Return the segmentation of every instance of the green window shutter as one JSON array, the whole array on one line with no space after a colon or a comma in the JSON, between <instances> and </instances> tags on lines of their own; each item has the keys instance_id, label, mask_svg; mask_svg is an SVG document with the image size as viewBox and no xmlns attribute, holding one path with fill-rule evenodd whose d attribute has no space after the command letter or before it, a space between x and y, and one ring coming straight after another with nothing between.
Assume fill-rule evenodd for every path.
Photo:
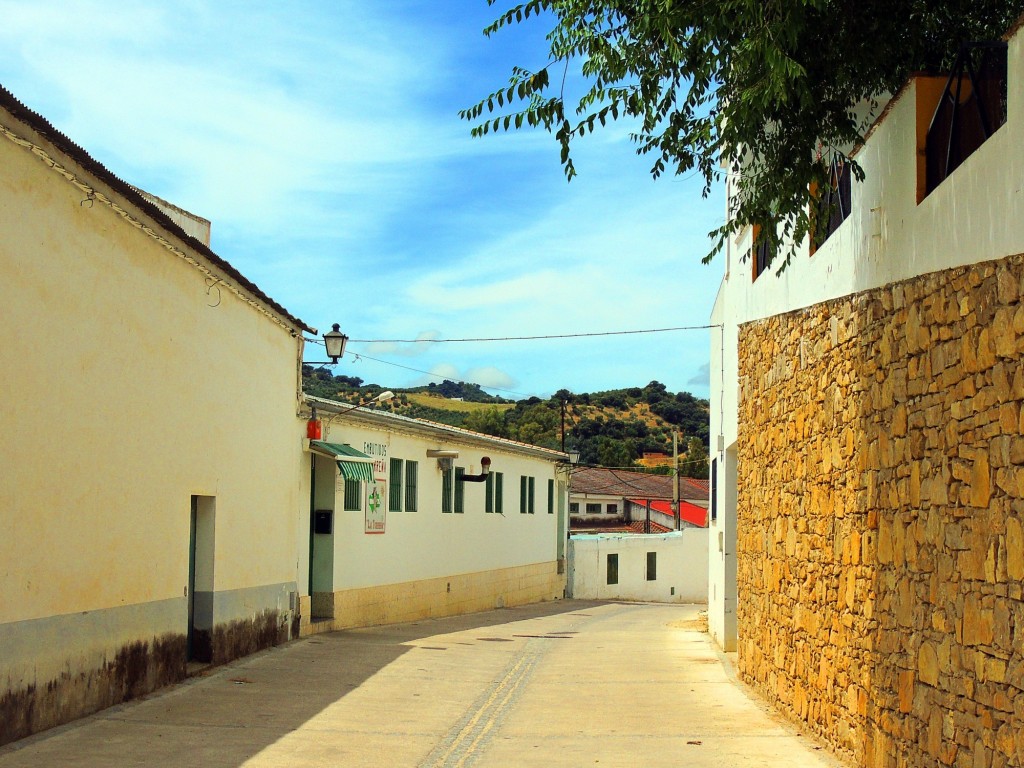
<instances>
[{"instance_id":1,"label":"green window shutter","mask_svg":"<svg viewBox=\"0 0 1024 768\"><path fill-rule=\"evenodd\" d=\"M606 584L611 585L618 584L618 553L607 553L606 578Z\"/></svg>"},{"instance_id":2,"label":"green window shutter","mask_svg":"<svg viewBox=\"0 0 1024 768\"><path fill-rule=\"evenodd\" d=\"M442 488L441 509L442 513L452 513L452 470L446 470L442 472Z\"/></svg>"},{"instance_id":3,"label":"green window shutter","mask_svg":"<svg viewBox=\"0 0 1024 768\"><path fill-rule=\"evenodd\" d=\"M455 467L455 474L454 499L454 513L461 514L465 512L464 504L465 490L465 483L460 480L465 475L465 469L461 467Z\"/></svg>"},{"instance_id":4,"label":"green window shutter","mask_svg":"<svg viewBox=\"0 0 1024 768\"><path fill-rule=\"evenodd\" d=\"M391 458L390 463L389 486L389 511L394 512L402 511L402 475L403 463L401 459Z\"/></svg>"},{"instance_id":5,"label":"green window shutter","mask_svg":"<svg viewBox=\"0 0 1024 768\"><path fill-rule=\"evenodd\" d=\"M495 496L494 511L499 514L503 514L503 473L495 473Z\"/></svg>"},{"instance_id":6,"label":"green window shutter","mask_svg":"<svg viewBox=\"0 0 1024 768\"><path fill-rule=\"evenodd\" d=\"M526 514L527 510L527 500L528 478L525 476L521 476L520 481L520 514Z\"/></svg>"},{"instance_id":7,"label":"green window shutter","mask_svg":"<svg viewBox=\"0 0 1024 768\"><path fill-rule=\"evenodd\" d=\"M535 478L531 476L528 479L528 514L535 514Z\"/></svg>"},{"instance_id":8,"label":"green window shutter","mask_svg":"<svg viewBox=\"0 0 1024 768\"><path fill-rule=\"evenodd\" d=\"M554 479L547 479L547 514L554 514Z\"/></svg>"},{"instance_id":9,"label":"green window shutter","mask_svg":"<svg viewBox=\"0 0 1024 768\"><path fill-rule=\"evenodd\" d=\"M494 483L495 473L489 473L486 480L485 487L485 513L494 513Z\"/></svg>"},{"instance_id":10,"label":"green window shutter","mask_svg":"<svg viewBox=\"0 0 1024 768\"><path fill-rule=\"evenodd\" d=\"M417 511L418 503L418 462L407 460L405 463L405 511Z\"/></svg>"},{"instance_id":11,"label":"green window shutter","mask_svg":"<svg viewBox=\"0 0 1024 768\"><path fill-rule=\"evenodd\" d=\"M361 508L361 482L357 480L346 479L344 486L344 510L349 511L359 511Z\"/></svg>"}]
</instances>

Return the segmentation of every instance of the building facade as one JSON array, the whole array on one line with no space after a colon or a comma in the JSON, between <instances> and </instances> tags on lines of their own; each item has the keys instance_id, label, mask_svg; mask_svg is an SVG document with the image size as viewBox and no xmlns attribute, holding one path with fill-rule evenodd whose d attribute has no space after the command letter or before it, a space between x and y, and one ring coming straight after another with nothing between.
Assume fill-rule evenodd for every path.
<instances>
[{"instance_id":1,"label":"building facade","mask_svg":"<svg viewBox=\"0 0 1024 768\"><path fill-rule=\"evenodd\" d=\"M467 613L564 597L568 467L567 454L440 424L309 397L323 426L323 440L306 454L301 494L307 501L298 538L310 544L300 548L299 580L303 587L303 631L317 631ZM338 457L324 444L347 451ZM490 460L488 473L483 473L484 459ZM369 470L358 478L360 464Z\"/></svg>"},{"instance_id":2,"label":"building facade","mask_svg":"<svg viewBox=\"0 0 1024 768\"><path fill-rule=\"evenodd\" d=\"M709 591L709 628L725 649L737 648L740 674L779 706L863 766L1024 765L1024 730L1019 703L1024 697L1024 484L1021 407L1024 402L1024 198L1018 193L1024 173L1024 42L1019 32L1009 35L1002 65L975 64L976 80L916 77L892 99L855 155L867 175L863 183L850 182L841 221L813 254L805 246L781 274L754 251L751 231L729 240L723 281L713 310L711 424L713 447ZM956 122L985 115L986 131ZM969 148L957 143L972 133L981 137Z\"/></svg>"},{"instance_id":3,"label":"building facade","mask_svg":"<svg viewBox=\"0 0 1024 768\"><path fill-rule=\"evenodd\" d=\"M298 624L294 542L301 481L295 430L303 331L312 330L260 291L177 222L202 235L202 221L147 198L105 169L44 120L0 88L0 300L6 318L0 330L2 407L0 503L0 744L142 694L186 676L187 663L218 663L294 637Z\"/></svg>"}]
</instances>

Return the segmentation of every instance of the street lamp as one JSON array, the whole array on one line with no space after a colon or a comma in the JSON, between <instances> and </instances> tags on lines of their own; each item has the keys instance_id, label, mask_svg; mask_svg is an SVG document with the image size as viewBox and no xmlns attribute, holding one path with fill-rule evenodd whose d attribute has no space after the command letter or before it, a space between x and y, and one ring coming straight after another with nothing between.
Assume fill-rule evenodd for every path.
<instances>
[{"instance_id":1,"label":"street lamp","mask_svg":"<svg viewBox=\"0 0 1024 768\"><path fill-rule=\"evenodd\" d=\"M374 397L367 401L358 403L344 410L338 412L331 417L332 422L334 418L359 408L377 404L393 399L395 396L394 392L388 390L384 390Z\"/></svg>"},{"instance_id":2,"label":"street lamp","mask_svg":"<svg viewBox=\"0 0 1024 768\"><path fill-rule=\"evenodd\" d=\"M332 364L337 364L339 358L343 356L348 338L345 334L341 333L339 324L335 323L332 327L332 331L322 335L325 342L327 356L331 358Z\"/></svg>"}]
</instances>

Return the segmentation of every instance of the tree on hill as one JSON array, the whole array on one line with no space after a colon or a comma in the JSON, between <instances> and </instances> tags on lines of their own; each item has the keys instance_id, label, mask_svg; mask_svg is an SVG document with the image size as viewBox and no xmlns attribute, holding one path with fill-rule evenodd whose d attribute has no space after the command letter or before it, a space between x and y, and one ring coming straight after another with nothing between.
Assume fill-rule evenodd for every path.
<instances>
[{"instance_id":1,"label":"tree on hill","mask_svg":"<svg viewBox=\"0 0 1024 768\"><path fill-rule=\"evenodd\" d=\"M716 243L708 259L722 247L727 237L752 224L776 223L796 243L809 233L808 189L827 186L832 158L846 158L870 126L852 110L857 103L895 92L911 72L946 69L964 41L999 38L1024 9L1020 0L815 0L736 0L714 3L683 0L527 0L504 12L484 33L490 35L533 16L549 26L549 54L534 67L513 67L510 82L461 114L475 124L473 135L537 126L555 134L567 179L577 175L571 151L574 142L613 120L629 118L638 152L652 157L651 174L700 172L708 193L723 164L742 170L730 220L714 232ZM760 238L779 243L774 227L762 226ZM579 70L579 78L567 78L569 66ZM584 83L578 94L570 91L575 81ZM854 160L854 174L864 176Z\"/></svg>"},{"instance_id":2,"label":"tree on hill","mask_svg":"<svg viewBox=\"0 0 1024 768\"><path fill-rule=\"evenodd\" d=\"M439 384L432 382L426 388L428 392L450 399L460 399L469 402L507 402L502 398L493 396L484 391L480 385L461 381L457 382L445 379Z\"/></svg>"}]
</instances>

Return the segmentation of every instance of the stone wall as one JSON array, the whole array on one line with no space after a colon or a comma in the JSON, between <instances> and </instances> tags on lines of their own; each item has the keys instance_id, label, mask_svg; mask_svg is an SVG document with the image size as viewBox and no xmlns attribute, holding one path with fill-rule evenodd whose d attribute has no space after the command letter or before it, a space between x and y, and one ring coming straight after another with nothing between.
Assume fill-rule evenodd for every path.
<instances>
[{"instance_id":1,"label":"stone wall","mask_svg":"<svg viewBox=\"0 0 1024 768\"><path fill-rule=\"evenodd\" d=\"M745 325L740 331L740 381L738 511L738 646L741 675L857 763L872 766L950 765L991 768L1024 765L1024 423L1021 407L1024 396L1024 256L951 269Z\"/></svg>"}]
</instances>

